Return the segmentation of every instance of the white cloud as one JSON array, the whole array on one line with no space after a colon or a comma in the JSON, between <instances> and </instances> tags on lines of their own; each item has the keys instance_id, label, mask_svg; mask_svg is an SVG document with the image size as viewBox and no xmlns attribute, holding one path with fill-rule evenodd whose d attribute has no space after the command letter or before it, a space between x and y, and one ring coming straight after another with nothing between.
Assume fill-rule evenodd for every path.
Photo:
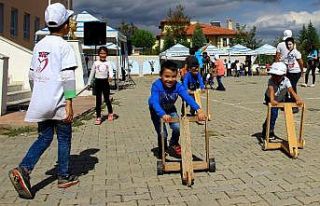
<instances>
[{"instance_id":1,"label":"white cloud","mask_svg":"<svg viewBox=\"0 0 320 206\"><path fill-rule=\"evenodd\" d=\"M279 14L269 14L258 17L256 21L250 24L251 26L255 25L260 30L270 30L277 31L287 29L293 29L291 30L301 29L301 28L303 24L307 25L311 21L315 27L320 25L320 10L312 12L311 12L304 11L298 12L296 12L292 11L287 13Z\"/></svg>"}]
</instances>

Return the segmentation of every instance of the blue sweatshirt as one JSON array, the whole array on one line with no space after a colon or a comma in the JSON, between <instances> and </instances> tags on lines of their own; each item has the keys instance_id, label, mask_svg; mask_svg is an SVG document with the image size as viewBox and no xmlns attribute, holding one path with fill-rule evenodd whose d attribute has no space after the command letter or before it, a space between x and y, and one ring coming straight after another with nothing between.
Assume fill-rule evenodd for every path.
<instances>
[{"instance_id":1,"label":"blue sweatshirt","mask_svg":"<svg viewBox=\"0 0 320 206\"><path fill-rule=\"evenodd\" d=\"M182 84L178 82L171 88L166 88L163 84L160 78L152 84L151 91L151 95L148 100L149 108L155 110L156 114L161 118L163 115L168 114L172 112L176 112L176 109L174 105L179 95L187 104L189 104L190 105L192 109L197 110L201 108L199 106L195 101L188 93L186 89Z\"/></svg>"},{"instance_id":2,"label":"blue sweatshirt","mask_svg":"<svg viewBox=\"0 0 320 206\"><path fill-rule=\"evenodd\" d=\"M199 88L199 86L202 90L203 89L205 88L202 77L201 76L199 72L198 72L196 76L192 76L194 75L190 72L189 72L184 76L183 83L184 87L190 90L195 90Z\"/></svg>"}]
</instances>

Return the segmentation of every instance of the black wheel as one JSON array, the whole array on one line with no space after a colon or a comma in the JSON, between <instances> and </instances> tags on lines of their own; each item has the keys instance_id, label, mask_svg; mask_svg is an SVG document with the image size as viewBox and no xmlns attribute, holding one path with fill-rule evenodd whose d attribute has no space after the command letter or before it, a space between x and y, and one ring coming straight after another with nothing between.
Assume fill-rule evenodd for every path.
<instances>
[{"instance_id":1,"label":"black wheel","mask_svg":"<svg viewBox=\"0 0 320 206\"><path fill-rule=\"evenodd\" d=\"M163 175L164 171L163 170L163 166L162 161L157 161L157 175Z\"/></svg>"},{"instance_id":2,"label":"black wheel","mask_svg":"<svg viewBox=\"0 0 320 206\"><path fill-rule=\"evenodd\" d=\"M210 159L209 160L209 172L215 172L216 171L216 167L215 160L214 158Z\"/></svg>"},{"instance_id":3,"label":"black wheel","mask_svg":"<svg viewBox=\"0 0 320 206\"><path fill-rule=\"evenodd\" d=\"M182 179L182 183L183 185L187 185L188 183L187 179Z\"/></svg>"}]
</instances>

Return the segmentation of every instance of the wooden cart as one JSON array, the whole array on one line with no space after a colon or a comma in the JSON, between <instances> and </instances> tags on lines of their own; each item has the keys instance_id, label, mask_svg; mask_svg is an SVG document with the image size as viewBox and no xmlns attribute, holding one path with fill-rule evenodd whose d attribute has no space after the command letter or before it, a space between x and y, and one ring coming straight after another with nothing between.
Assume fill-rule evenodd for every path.
<instances>
[{"instance_id":1,"label":"wooden cart","mask_svg":"<svg viewBox=\"0 0 320 206\"><path fill-rule=\"evenodd\" d=\"M283 149L286 152L293 158L297 158L299 153L298 149L304 147L305 145L305 140L303 139L304 119L305 105L298 106L296 103L280 103L276 106L272 106L271 103L268 104L267 119L266 138L263 145L263 150L279 149ZM287 140L283 140L280 142L270 142L269 139L270 128L271 110L273 108L283 108L284 112L285 121L287 136ZM292 110L293 107L297 107L301 108L300 130L298 140L296 137L295 123Z\"/></svg>"},{"instance_id":2,"label":"wooden cart","mask_svg":"<svg viewBox=\"0 0 320 206\"><path fill-rule=\"evenodd\" d=\"M209 140L207 126L208 119L206 119L204 124L205 136L205 145L206 155L205 160L197 161L193 161L193 157L191 150L191 135L189 126L190 122L194 122L198 121L196 117L192 117L182 116L184 117L172 119L171 122L180 122L180 127L181 135L180 133L181 156L181 161L170 162L166 161L163 133L163 122L161 119L161 127L162 155L161 159L157 163L157 172L159 176L165 173L176 172L181 172L182 184L190 186L194 183L194 171L204 171L215 172L216 168L215 162L214 158L209 158ZM207 93L207 108L208 106L208 91ZM208 107L207 110L208 113Z\"/></svg>"}]
</instances>

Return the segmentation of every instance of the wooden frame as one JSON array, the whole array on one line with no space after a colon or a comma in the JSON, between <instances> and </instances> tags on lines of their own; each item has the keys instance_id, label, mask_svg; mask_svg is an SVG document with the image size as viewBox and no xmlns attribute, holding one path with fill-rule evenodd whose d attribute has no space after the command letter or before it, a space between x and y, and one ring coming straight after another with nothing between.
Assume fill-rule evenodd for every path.
<instances>
[{"instance_id":1,"label":"wooden frame","mask_svg":"<svg viewBox=\"0 0 320 206\"><path fill-rule=\"evenodd\" d=\"M215 163L214 158L209 159L209 139L208 135L207 126L208 118L206 118L204 126L205 134L205 148L206 152L205 156L206 156L205 160L199 161L193 161L192 157L191 144L191 135L189 126L190 122L196 122L199 120L195 117L191 117L183 116L180 118L175 118L170 121L173 122L180 122L180 128L181 134L180 138L181 150L181 161L173 162L166 162L165 150L164 146L165 144L164 139L163 126L164 122L161 119L161 133L162 149L161 147L162 153L161 162L157 162L158 168L158 174L173 172L180 172L181 170L182 183L189 186L193 185L194 181L194 171L208 171L215 172ZM206 111L208 115L208 100L209 94L207 89L207 100Z\"/></svg>"},{"instance_id":2,"label":"wooden frame","mask_svg":"<svg viewBox=\"0 0 320 206\"><path fill-rule=\"evenodd\" d=\"M280 103L276 106L272 106L270 102L268 105L267 115L267 119L266 138L264 142L263 149L264 150L278 149L282 149L289 154L292 158L297 158L299 153L298 149L304 147L305 145L305 141L303 138L304 125L304 121L305 103L300 106L299 106L295 103ZM273 108L283 108L284 110L285 123L286 127L287 136L287 140L283 140L280 142L270 142L269 139L270 127L271 113L271 109ZM300 124L299 137L297 140L296 136L295 125L292 109L294 107L302 108L301 109L301 117Z\"/></svg>"}]
</instances>

